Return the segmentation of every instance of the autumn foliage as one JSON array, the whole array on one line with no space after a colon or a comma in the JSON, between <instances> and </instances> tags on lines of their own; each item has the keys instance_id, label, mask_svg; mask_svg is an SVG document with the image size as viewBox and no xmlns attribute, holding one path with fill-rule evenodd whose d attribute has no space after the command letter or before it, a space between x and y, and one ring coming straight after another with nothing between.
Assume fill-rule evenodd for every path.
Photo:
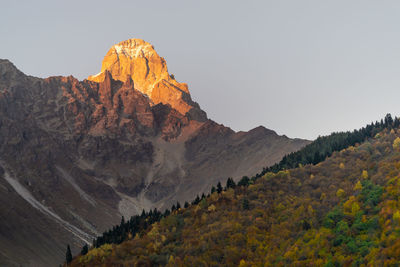
<instances>
[{"instance_id":1,"label":"autumn foliage","mask_svg":"<svg viewBox=\"0 0 400 267\"><path fill-rule=\"evenodd\" d=\"M400 153L399 149L400 129L385 129L363 142L331 154L326 160L315 165L308 164L292 169L275 172L267 172L257 179L246 179L246 185L234 185L229 181L230 186L219 192L215 191L208 197L204 197L185 208L176 209L147 227L130 235L120 244L106 244L89 250L87 254L75 258L70 266L330 266L396 266L400 260Z\"/></svg>"}]
</instances>

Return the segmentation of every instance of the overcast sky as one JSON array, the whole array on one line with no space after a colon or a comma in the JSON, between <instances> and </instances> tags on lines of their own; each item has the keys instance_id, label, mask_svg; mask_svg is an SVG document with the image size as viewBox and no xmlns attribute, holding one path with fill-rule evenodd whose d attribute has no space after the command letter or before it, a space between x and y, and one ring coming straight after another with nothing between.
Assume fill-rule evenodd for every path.
<instances>
[{"instance_id":1,"label":"overcast sky","mask_svg":"<svg viewBox=\"0 0 400 267\"><path fill-rule=\"evenodd\" d=\"M140 38L153 44L159 55L166 59L170 71L179 82L187 82L193 98L212 119L236 130L246 130L261 125L288 136L312 139L336 131L358 128L389 113L400 116L400 1L336 0L328 1L286 0L266 1L189 1L131 1L94 1L84 0L13 1L2 0L0 14L0 58L7 58L26 74L41 77L56 75L72 75L80 79L99 72L104 55L113 44L131 38Z\"/></svg>"}]
</instances>

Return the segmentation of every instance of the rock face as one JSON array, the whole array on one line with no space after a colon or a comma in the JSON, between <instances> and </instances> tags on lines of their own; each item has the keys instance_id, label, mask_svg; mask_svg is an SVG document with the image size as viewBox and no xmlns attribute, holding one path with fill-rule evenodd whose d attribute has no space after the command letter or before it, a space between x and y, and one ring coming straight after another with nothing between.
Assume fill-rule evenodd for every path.
<instances>
[{"instance_id":1,"label":"rock face","mask_svg":"<svg viewBox=\"0 0 400 267\"><path fill-rule=\"evenodd\" d=\"M141 40L132 39L115 46L107 53L100 74L82 82L72 77L52 77L45 79L26 76L7 60L0 60L0 215L0 266L53 266L63 262L67 243L71 245L73 253L77 253L84 242L90 242L93 237L120 221L122 215L128 217L145 209L156 208L163 209L179 201L192 200L198 194L209 191L218 181L224 182L228 176L238 179L242 176L254 174L266 166L275 163L285 154L298 150L309 141L278 136L274 131L259 127L248 132L235 132L208 119L198 105L191 100L187 85L178 83L168 75L165 61L157 55L152 46Z\"/></svg>"},{"instance_id":2,"label":"rock face","mask_svg":"<svg viewBox=\"0 0 400 267\"><path fill-rule=\"evenodd\" d=\"M153 105L161 103L168 104L179 112L184 115L192 109L199 109L198 105L191 101L187 83L178 83L168 72L166 61L161 57L157 53L152 45L140 39L131 39L121 42L113 46L108 52L104 58L102 65L101 72L96 75L88 77L88 80L99 82L104 80L108 70L114 79L124 82L130 79L133 80L136 89L149 97Z\"/></svg>"}]
</instances>

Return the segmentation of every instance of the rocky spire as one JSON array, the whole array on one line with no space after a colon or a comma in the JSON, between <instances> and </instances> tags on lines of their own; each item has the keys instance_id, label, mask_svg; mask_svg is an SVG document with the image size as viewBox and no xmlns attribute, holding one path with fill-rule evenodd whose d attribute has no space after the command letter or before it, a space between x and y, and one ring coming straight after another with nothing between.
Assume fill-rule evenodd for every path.
<instances>
[{"instance_id":1,"label":"rocky spire","mask_svg":"<svg viewBox=\"0 0 400 267\"><path fill-rule=\"evenodd\" d=\"M101 71L99 74L87 77L90 81L101 82L105 79L106 70L111 73L113 79L125 82L132 78L135 88L148 96L151 100L153 104L161 103L170 105L182 114L189 112L193 107L198 108L196 104L191 101L190 95L187 84L177 82L174 77L169 74L165 60L157 54L152 45L140 39L129 39L112 46L103 59Z\"/></svg>"}]
</instances>

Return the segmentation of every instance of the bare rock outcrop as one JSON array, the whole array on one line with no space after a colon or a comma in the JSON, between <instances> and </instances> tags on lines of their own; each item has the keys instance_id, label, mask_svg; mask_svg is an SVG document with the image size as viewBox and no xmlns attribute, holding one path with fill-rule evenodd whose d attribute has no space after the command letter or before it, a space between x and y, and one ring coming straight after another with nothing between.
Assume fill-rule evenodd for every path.
<instances>
[{"instance_id":1,"label":"bare rock outcrop","mask_svg":"<svg viewBox=\"0 0 400 267\"><path fill-rule=\"evenodd\" d=\"M150 98L151 104L155 105L160 103L164 104L168 104L177 111L184 115L192 109L199 109L198 105L191 100L190 94L186 83L179 83L173 76L168 73L167 65L165 59L159 56L152 45L140 39L129 39L112 46L103 59L101 72L96 75L90 76L87 78L92 81L100 82L106 79L106 72L110 72L113 78L123 82L132 79L135 85L135 88ZM202 120L205 119L204 113Z\"/></svg>"}]
</instances>

